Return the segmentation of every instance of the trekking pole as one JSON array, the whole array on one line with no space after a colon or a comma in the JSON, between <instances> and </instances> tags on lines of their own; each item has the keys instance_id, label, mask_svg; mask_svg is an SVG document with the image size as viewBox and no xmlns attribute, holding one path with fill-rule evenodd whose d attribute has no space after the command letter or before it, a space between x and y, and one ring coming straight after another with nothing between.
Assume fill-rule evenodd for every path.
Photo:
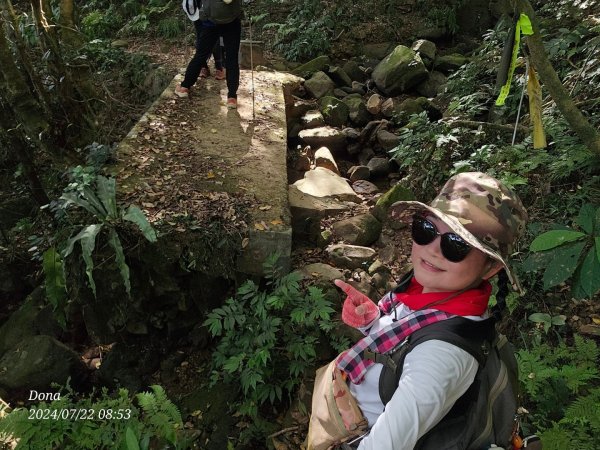
<instances>
[{"instance_id":1,"label":"trekking pole","mask_svg":"<svg viewBox=\"0 0 600 450\"><path fill-rule=\"evenodd\" d=\"M250 47L250 55L251 75L251 79L252 101L252 117L255 121L255 103L254 84L253 61L253 45L252 22L252 12L250 6L252 4L252 0L249 0L249 8L250 16L249 25Z\"/></svg>"}]
</instances>

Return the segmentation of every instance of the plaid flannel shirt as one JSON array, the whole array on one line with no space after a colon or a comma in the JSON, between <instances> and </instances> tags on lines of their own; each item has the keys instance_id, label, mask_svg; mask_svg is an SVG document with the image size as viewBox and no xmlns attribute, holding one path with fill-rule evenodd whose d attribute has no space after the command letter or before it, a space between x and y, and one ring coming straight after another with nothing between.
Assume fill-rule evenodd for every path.
<instances>
[{"instance_id":1,"label":"plaid flannel shirt","mask_svg":"<svg viewBox=\"0 0 600 450\"><path fill-rule=\"evenodd\" d=\"M354 384L359 384L363 380L365 371L375 362L364 358L364 352L367 348L376 353L384 354L392 350L411 334L424 326L453 317L455 315L433 309L423 309L414 311L376 332L368 335L360 340L353 346L338 357L336 364L338 368L346 374ZM380 310L388 315L395 311L395 306L398 302L394 293L391 292L379 301Z\"/></svg>"}]
</instances>

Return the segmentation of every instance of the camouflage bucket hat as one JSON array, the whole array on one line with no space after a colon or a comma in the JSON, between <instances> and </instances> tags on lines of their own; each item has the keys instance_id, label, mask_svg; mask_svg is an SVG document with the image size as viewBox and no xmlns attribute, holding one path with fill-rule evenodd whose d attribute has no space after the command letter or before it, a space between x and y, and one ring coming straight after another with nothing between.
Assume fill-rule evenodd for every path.
<instances>
[{"instance_id":1,"label":"camouflage bucket hat","mask_svg":"<svg viewBox=\"0 0 600 450\"><path fill-rule=\"evenodd\" d=\"M414 214L432 214L447 225L451 230L460 236L473 247L478 249L502 263L515 290L523 292L518 280L507 262L513 251L514 244L523 233L527 220L527 212L516 194L493 177L480 172L469 172L456 175L449 179L440 192L429 205L415 201L400 201L393 204L389 212L392 219L410 223Z\"/></svg>"}]
</instances>

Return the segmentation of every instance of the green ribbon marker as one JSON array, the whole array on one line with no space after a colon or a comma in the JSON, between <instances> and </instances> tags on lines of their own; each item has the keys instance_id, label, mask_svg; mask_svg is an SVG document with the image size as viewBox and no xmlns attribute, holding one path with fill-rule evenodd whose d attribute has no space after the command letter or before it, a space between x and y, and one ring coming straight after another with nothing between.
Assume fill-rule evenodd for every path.
<instances>
[{"instance_id":1,"label":"green ribbon marker","mask_svg":"<svg viewBox=\"0 0 600 450\"><path fill-rule=\"evenodd\" d=\"M509 93L513 75L515 70L520 41L521 34L526 35L533 35L533 30L531 22L527 14L521 13L515 28L514 44L513 45L511 63L508 71L506 83L502 87L499 95L495 103L497 107L505 104L505 101Z\"/></svg>"}]
</instances>

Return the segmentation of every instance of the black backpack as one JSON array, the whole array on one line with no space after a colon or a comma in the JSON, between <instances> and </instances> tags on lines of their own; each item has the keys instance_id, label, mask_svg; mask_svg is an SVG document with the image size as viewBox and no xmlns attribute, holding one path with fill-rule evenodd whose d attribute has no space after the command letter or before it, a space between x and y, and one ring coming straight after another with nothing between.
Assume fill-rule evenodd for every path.
<instances>
[{"instance_id":1,"label":"black backpack","mask_svg":"<svg viewBox=\"0 0 600 450\"><path fill-rule=\"evenodd\" d=\"M406 355L420 343L433 339L445 341L464 349L477 359L479 366L474 382L461 398L455 404L446 416L417 442L415 449L422 450L470 450L489 449L492 443L505 448L511 448L510 443L515 424L518 401L518 370L513 345L502 335L496 332L494 318L478 321L474 321L460 317L454 317L424 327L413 333L393 351L386 354L371 354L367 357L384 364L379 383L379 392L384 405L390 400L397 387Z\"/></svg>"},{"instance_id":2,"label":"black backpack","mask_svg":"<svg viewBox=\"0 0 600 450\"><path fill-rule=\"evenodd\" d=\"M232 22L237 19L242 17L241 0L232 0L227 3L222 0L183 0L182 5L183 9L190 18L196 14L199 10L199 19L204 21L209 20L216 24L227 24Z\"/></svg>"},{"instance_id":3,"label":"black backpack","mask_svg":"<svg viewBox=\"0 0 600 450\"><path fill-rule=\"evenodd\" d=\"M209 20L216 24L227 24L232 22L242 16L241 4L241 0L232 0L227 3L222 0L201 0L200 20Z\"/></svg>"}]
</instances>

